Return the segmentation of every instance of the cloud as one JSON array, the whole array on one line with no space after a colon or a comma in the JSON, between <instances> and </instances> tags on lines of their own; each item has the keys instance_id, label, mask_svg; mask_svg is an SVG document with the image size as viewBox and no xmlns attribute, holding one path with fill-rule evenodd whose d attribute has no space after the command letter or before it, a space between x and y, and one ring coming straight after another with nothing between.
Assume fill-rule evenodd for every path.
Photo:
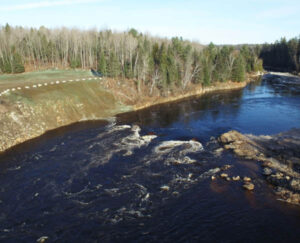
<instances>
[{"instance_id":1,"label":"cloud","mask_svg":"<svg viewBox=\"0 0 300 243\"><path fill-rule=\"evenodd\" d=\"M44 1L34 2L22 4L12 5L4 6L0 7L0 11L11 11L22 10L33 9L42 8L59 6L70 5L80 4L98 2L103 1L105 0L61 0L57 1Z\"/></svg>"}]
</instances>

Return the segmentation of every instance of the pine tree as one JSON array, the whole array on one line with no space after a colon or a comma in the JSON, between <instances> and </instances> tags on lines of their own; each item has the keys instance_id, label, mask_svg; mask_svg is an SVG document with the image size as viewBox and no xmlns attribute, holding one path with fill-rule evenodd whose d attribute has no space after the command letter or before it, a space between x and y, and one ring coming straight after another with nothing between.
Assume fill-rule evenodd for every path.
<instances>
[{"instance_id":1,"label":"pine tree","mask_svg":"<svg viewBox=\"0 0 300 243\"><path fill-rule=\"evenodd\" d=\"M118 60L114 52L112 52L110 56L108 68L108 76L110 77L114 77L112 78L119 76L120 74L120 68Z\"/></svg>"},{"instance_id":2,"label":"pine tree","mask_svg":"<svg viewBox=\"0 0 300 243\"><path fill-rule=\"evenodd\" d=\"M160 79L159 88L165 89L167 87L168 73L167 66L168 68L167 59L167 55L166 48L164 44L165 43L163 43L160 48L159 55L159 61L160 77L161 75Z\"/></svg>"},{"instance_id":3,"label":"pine tree","mask_svg":"<svg viewBox=\"0 0 300 243\"><path fill-rule=\"evenodd\" d=\"M133 78L133 74L131 62L130 61L126 61L124 66L124 70L125 76L126 78L131 79Z\"/></svg>"},{"instance_id":4,"label":"pine tree","mask_svg":"<svg viewBox=\"0 0 300 243\"><path fill-rule=\"evenodd\" d=\"M5 59L0 59L0 71L3 73L12 73L12 68L10 62Z\"/></svg>"},{"instance_id":5,"label":"pine tree","mask_svg":"<svg viewBox=\"0 0 300 243\"><path fill-rule=\"evenodd\" d=\"M81 63L80 58L76 57L78 58L75 58L71 59L70 63L70 67L73 69L82 67L81 66Z\"/></svg>"},{"instance_id":6,"label":"pine tree","mask_svg":"<svg viewBox=\"0 0 300 243\"><path fill-rule=\"evenodd\" d=\"M243 58L240 56L234 60L233 69L231 79L234 81L239 82L243 82L245 79L245 66Z\"/></svg>"},{"instance_id":7,"label":"pine tree","mask_svg":"<svg viewBox=\"0 0 300 243\"><path fill-rule=\"evenodd\" d=\"M178 77L178 73L175 61L175 59L172 52L170 48L168 49L167 58L167 84L168 86L172 86L175 83L177 83Z\"/></svg>"},{"instance_id":8,"label":"pine tree","mask_svg":"<svg viewBox=\"0 0 300 243\"><path fill-rule=\"evenodd\" d=\"M207 65L204 65L203 74L203 84L206 86L210 85L211 80L210 79L209 71Z\"/></svg>"},{"instance_id":9,"label":"pine tree","mask_svg":"<svg viewBox=\"0 0 300 243\"><path fill-rule=\"evenodd\" d=\"M25 72L25 68L22 61L21 56L17 53L15 53L13 57L12 64L12 69L11 67L12 73L21 73Z\"/></svg>"},{"instance_id":10,"label":"pine tree","mask_svg":"<svg viewBox=\"0 0 300 243\"><path fill-rule=\"evenodd\" d=\"M104 75L107 75L107 66L105 57L103 51L100 56L100 59L98 65L97 70Z\"/></svg>"}]
</instances>

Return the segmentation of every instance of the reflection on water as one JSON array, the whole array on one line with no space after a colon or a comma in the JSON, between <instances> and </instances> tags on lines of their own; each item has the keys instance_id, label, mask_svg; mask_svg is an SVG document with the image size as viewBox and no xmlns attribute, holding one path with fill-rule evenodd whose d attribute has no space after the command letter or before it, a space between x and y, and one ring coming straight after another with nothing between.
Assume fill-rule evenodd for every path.
<instances>
[{"instance_id":1,"label":"reflection on water","mask_svg":"<svg viewBox=\"0 0 300 243\"><path fill-rule=\"evenodd\" d=\"M243 90L236 90L238 91L226 92L218 92L211 94L206 94L200 97L195 96L195 97L186 99L183 101L174 102L155 106L135 112L123 114L119 116L119 122L125 121L136 122L145 126L160 127L166 127L170 126L175 122L179 121L185 124L189 124L191 120L204 119L207 117L211 117L212 120L216 120L224 112L230 112L227 110L223 111L218 109L220 106L233 105L231 115L235 115L239 109L239 104L238 102L241 98L243 94Z\"/></svg>"},{"instance_id":2,"label":"reflection on water","mask_svg":"<svg viewBox=\"0 0 300 243\"><path fill-rule=\"evenodd\" d=\"M101 241L114 242L123 241L232 241L237 242L252 241L296 241L300 238L299 225L300 208L277 202L270 187L261 175L259 165L239 160L227 151L219 155L214 152L220 147L214 138L231 129L236 129L242 132L271 134L286 130L292 127L300 127L300 100L297 86L288 81L282 82L275 76L267 76L262 80L248 85L245 89L226 92L218 92L173 103L156 106L138 112L124 114L109 122L94 122L80 123L73 126L56 130L42 137L19 146L0 157L0 241L11 242L33 242L42 236L48 236L50 241L84 242ZM255 185L255 192L247 192L242 189L242 182L226 181L218 178L212 181L211 176L219 172L225 163L233 166L225 172L232 176L251 176Z\"/></svg>"}]
</instances>

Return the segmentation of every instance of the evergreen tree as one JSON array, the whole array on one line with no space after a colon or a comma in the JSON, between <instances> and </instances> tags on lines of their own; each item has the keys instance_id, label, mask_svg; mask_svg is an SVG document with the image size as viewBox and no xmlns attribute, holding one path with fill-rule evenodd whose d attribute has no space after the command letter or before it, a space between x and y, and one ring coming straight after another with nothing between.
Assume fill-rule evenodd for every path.
<instances>
[{"instance_id":1,"label":"evergreen tree","mask_svg":"<svg viewBox=\"0 0 300 243\"><path fill-rule=\"evenodd\" d=\"M132 69L132 65L130 61L129 60L125 62L124 70L125 76L126 78L131 79L134 77Z\"/></svg>"},{"instance_id":2,"label":"evergreen tree","mask_svg":"<svg viewBox=\"0 0 300 243\"><path fill-rule=\"evenodd\" d=\"M160 76L160 80L159 84L158 84L160 88L165 89L168 85L168 71L167 54L166 48L164 44L165 43L163 43L160 48L159 53L159 64Z\"/></svg>"},{"instance_id":3,"label":"evergreen tree","mask_svg":"<svg viewBox=\"0 0 300 243\"><path fill-rule=\"evenodd\" d=\"M138 35L138 31L136 29L132 28L127 32L130 34L134 37L137 37Z\"/></svg>"},{"instance_id":4,"label":"evergreen tree","mask_svg":"<svg viewBox=\"0 0 300 243\"><path fill-rule=\"evenodd\" d=\"M100 61L99 59L97 70L104 75L107 75L107 68L106 59L103 52L102 52L100 56Z\"/></svg>"},{"instance_id":5,"label":"evergreen tree","mask_svg":"<svg viewBox=\"0 0 300 243\"><path fill-rule=\"evenodd\" d=\"M119 63L117 57L113 51L110 56L108 68L108 76L114 78L114 77L118 77L120 74L120 68Z\"/></svg>"},{"instance_id":6,"label":"evergreen tree","mask_svg":"<svg viewBox=\"0 0 300 243\"><path fill-rule=\"evenodd\" d=\"M204 65L203 72L203 84L206 86L210 85L211 82L209 72L207 65Z\"/></svg>"},{"instance_id":7,"label":"evergreen tree","mask_svg":"<svg viewBox=\"0 0 300 243\"><path fill-rule=\"evenodd\" d=\"M236 58L233 64L233 68L232 75L231 79L234 81L239 82L243 82L245 79L245 66L243 58L240 56L237 58Z\"/></svg>"},{"instance_id":8,"label":"evergreen tree","mask_svg":"<svg viewBox=\"0 0 300 243\"><path fill-rule=\"evenodd\" d=\"M15 53L13 57L12 66L12 73L21 73L25 72L25 68L22 61L21 56L19 54Z\"/></svg>"},{"instance_id":9,"label":"evergreen tree","mask_svg":"<svg viewBox=\"0 0 300 243\"><path fill-rule=\"evenodd\" d=\"M169 86L173 85L173 84L178 82L178 71L176 65L174 56L172 52L171 48L168 48L167 57L167 85Z\"/></svg>"},{"instance_id":10,"label":"evergreen tree","mask_svg":"<svg viewBox=\"0 0 300 243\"><path fill-rule=\"evenodd\" d=\"M80 58L76 57L74 58L72 58L70 62L70 66L72 69L79 68L81 67L81 63Z\"/></svg>"},{"instance_id":11,"label":"evergreen tree","mask_svg":"<svg viewBox=\"0 0 300 243\"><path fill-rule=\"evenodd\" d=\"M6 73L12 73L12 68L11 64L8 60L4 59L0 59L0 68L1 72Z\"/></svg>"}]
</instances>

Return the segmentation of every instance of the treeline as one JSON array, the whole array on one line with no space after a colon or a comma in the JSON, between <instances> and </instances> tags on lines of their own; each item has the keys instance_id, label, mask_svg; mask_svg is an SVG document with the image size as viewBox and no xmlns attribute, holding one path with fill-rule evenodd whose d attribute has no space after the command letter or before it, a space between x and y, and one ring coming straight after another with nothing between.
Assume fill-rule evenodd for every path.
<instances>
[{"instance_id":1,"label":"treeline","mask_svg":"<svg viewBox=\"0 0 300 243\"><path fill-rule=\"evenodd\" d=\"M266 69L282 71L286 71L293 72L291 71L300 72L300 38L293 38L287 41L285 37L280 40L272 44L265 44L261 46L260 56L263 60L264 66Z\"/></svg>"},{"instance_id":2,"label":"treeline","mask_svg":"<svg viewBox=\"0 0 300 243\"><path fill-rule=\"evenodd\" d=\"M39 69L55 67L64 68L80 68L84 69L95 68L106 76L114 78L118 77L136 80L139 90L142 85L148 85L151 94L155 87L165 92L179 86L184 89L192 83L200 83L204 85L209 85L215 82L223 82L228 80L239 81L244 81L246 72L258 71L262 70L262 62L258 57L257 49L245 45L238 49L228 46L217 46L212 44L205 46L176 37L171 39L156 38L139 33L134 29L121 33L114 33L110 30L100 31L92 30L86 31L75 29L49 29L42 27L38 29L28 29L20 27L12 27L8 25L0 28L0 73L19 73L30 67L30 69Z\"/></svg>"}]
</instances>

